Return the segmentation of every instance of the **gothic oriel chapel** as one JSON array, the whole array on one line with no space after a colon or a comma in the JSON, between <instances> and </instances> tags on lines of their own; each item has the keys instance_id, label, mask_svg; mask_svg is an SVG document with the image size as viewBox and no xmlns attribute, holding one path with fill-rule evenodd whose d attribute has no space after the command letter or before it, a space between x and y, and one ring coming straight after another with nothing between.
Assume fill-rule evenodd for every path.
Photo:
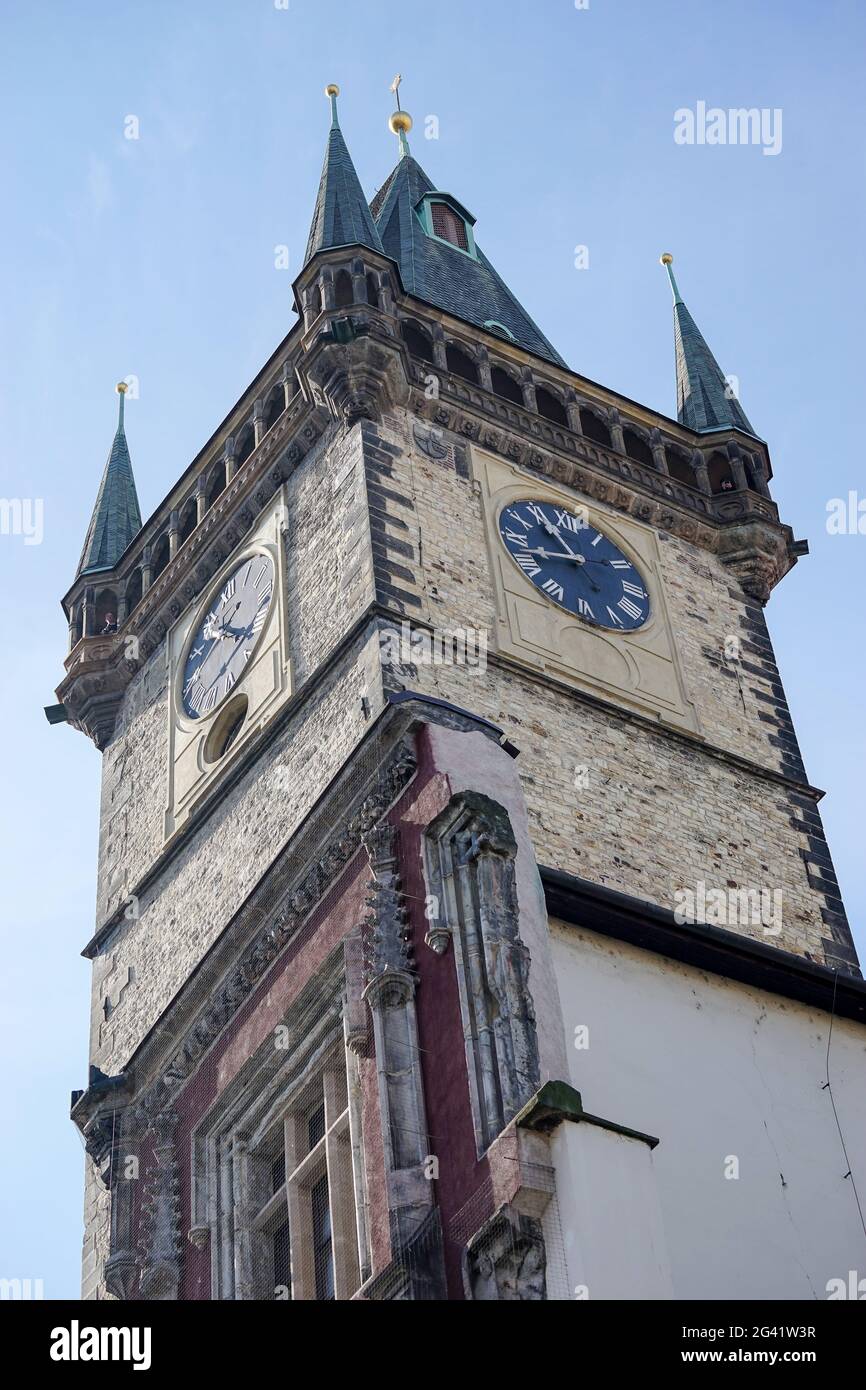
<instances>
[{"instance_id":1,"label":"gothic oriel chapel","mask_svg":"<svg viewBox=\"0 0 866 1390\"><path fill-rule=\"evenodd\" d=\"M821 824L818 791L804 768L762 611L774 587L805 552L772 502L770 453L726 382L673 280L678 418L664 416L572 372L483 254L468 207L434 185L409 150L410 116L394 112L400 159L368 205L339 126L336 85L328 87L332 120L304 263L293 285L297 322L151 517L142 524L121 412L75 581L64 600L71 643L53 717L87 733L104 757L96 931L83 950L93 966L89 1083L71 1105L86 1146L84 1298L342 1300L825 1298L827 1283L864 1264L855 1185L866 1161L866 996Z\"/></svg>"}]
</instances>

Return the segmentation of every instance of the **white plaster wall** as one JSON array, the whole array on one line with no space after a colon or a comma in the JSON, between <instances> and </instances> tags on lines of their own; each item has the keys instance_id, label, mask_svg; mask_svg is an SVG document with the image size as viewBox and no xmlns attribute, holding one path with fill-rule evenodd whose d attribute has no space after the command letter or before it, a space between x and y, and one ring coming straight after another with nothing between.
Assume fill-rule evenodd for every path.
<instances>
[{"instance_id":1,"label":"white plaster wall","mask_svg":"<svg viewBox=\"0 0 866 1390\"><path fill-rule=\"evenodd\" d=\"M561 1240L568 1290L560 1293L550 1279L547 1297L586 1300L659 1300L673 1297L658 1189L651 1150L647 1143L589 1123L562 1123L551 1137L551 1157L556 1176L558 1230L552 1237ZM547 1251L554 1249L549 1223L544 1222Z\"/></svg>"},{"instance_id":2,"label":"white plaster wall","mask_svg":"<svg viewBox=\"0 0 866 1390\"><path fill-rule=\"evenodd\" d=\"M574 927L551 921L551 939L569 1051L570 1082L581 1092L585 1110L609 1120L660 1137L653 1159L675 1298L826 1299L828 1280L856 1271L866 1276L866 1244L825 1082L829 1015ZM838 1017L833 1025L830 1070L833 1095L861 1201L866 1193L866 1028ZM569 1220L579 1220L580 1200L559 1190L566 1249ZM589 1027L588 1049L573 1046L576 1026ZM623 1268L618 1297L629 1297L630 1272ZM739 1178L724 1177L730 1157L739 1161ZM612 1167L606 1181L622 1188L621 1175ZM622 1193L624 1222L628 1220L628 1192ZM587 1180L573 1168L574 1182Z\"/></svg>"}]
</instances>

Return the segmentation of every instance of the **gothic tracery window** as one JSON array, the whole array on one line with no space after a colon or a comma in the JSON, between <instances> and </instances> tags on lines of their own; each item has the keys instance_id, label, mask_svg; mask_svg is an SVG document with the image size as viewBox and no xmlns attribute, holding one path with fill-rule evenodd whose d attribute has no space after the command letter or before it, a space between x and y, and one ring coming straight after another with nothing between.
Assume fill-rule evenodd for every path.
<instances>
[{"instance_id":1,"label":"gothic tracery window","mask_svg":"<svg viewBox=\"0 0 866 1390\"><path fill-rule=\"evenodd\" d=\"M290 1100L261 1147L261 1156L254 1151L250 1160L259 1170L259 1191L265 1195L253 1222L258 1239L259 1254L257 1280L260 1298L327 1301L350 1298L360 1283L347 1082L340 1047Z\"/></svg>"},{"instance_id":2,"label":"gothic tracery window","mask_svg":"<svg viewBox=\"0 0 866 1390\"><path fill-rule=\"evenodd\" d=\"M350 1300L370 1273L359 1056L346 1044L342 1014L346 981L342 952L337 953L313 989L304 992L276 1032L282 1036L260 1051L254 1072L235 1095L226 1094L198 1130L194 1139L193 1206L196 1220L209 1226L215 1246L213 1298L284 1301Z\"/></svg>"}]
</instances>

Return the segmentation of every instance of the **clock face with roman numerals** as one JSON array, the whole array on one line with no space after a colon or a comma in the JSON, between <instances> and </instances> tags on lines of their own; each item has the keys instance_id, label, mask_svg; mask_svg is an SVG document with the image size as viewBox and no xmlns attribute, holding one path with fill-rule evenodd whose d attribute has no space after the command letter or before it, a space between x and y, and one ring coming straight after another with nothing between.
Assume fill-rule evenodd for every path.
<instances>
[{"instance_id":1,"label":"clock face with roman numerals","mask_svg":"<svg viewBox=\"0 0 866 1390\"><path fill-rule=\"evenodd\" d=\"M499 517L500 539L525 576L552 602L592 624L612 630L633 630L645 623L650 613L649 595L640 572L612 541L580 515L547 502L520 500L502 510Z\"/></svg>"},{"instance_id":2,"label":"clock face with roman numerals","mask_svg":"<svg viewBox=\"0 0 866 1390\"><path fill-rule=\"evenodd\" d=\"M226 698L243 675L267 621L273 595L274 565L270 555L258 552L239 563L212 598L206 612L196 630L188 649L183 671L181 695L184 712L193 720L210 716Z\"/></svg>"}]
</instances>

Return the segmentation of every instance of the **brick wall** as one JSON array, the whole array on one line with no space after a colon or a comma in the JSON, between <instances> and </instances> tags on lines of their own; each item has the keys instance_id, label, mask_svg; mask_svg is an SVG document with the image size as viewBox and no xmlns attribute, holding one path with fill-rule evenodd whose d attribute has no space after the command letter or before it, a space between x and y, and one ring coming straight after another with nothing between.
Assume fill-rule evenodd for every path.
<instances>
[{"instance_id":1,"label":"brick wall","mask_svg":"<svg viewBox=\"0 0 866 1390\"><path fill-rule=\"evenodd\" d=\"M92 1060L109 1073L122 1066L351 752L381 701L377 642L368 636L343 654L262 757L191 836L128 911L104 954L95 961L92 1018ZM285 598L296 691L313 678L371 602L374 578L358 428L312 453L289 482L287 537L288 592ZM101 925L152 868L162 852L167 780L168 677L164 643L129 685L114 739L104 755L97 924ZM104 1000L113 1001L124 984L123 995L106 1020ZM362 695L369 700L369 713L362 712Z\"/></svg>"},{"instance_id":2,"label":"brick wall","mask_svg":"<svg viewBox=\"0 0 866 1390\"><path fill-rule=\"evenodd\" d=\"M681 539L661 533L662 577L688 694L698 709L704 741L685 738L619 711L490 661L484 675L465 666L427 665L391 672L385 679L452 701L500 724L517 745L538 861L674 908L676 891L704 881L709 888L781 891L782 933L767 934L761 922L727 925L809 958L850 968L854 956L814 800L787 783L807 781L761 610L717 557ZM488 630L492 649L497 617L479 493L467 467L468 446L445 436L446 457L432 460L417 444L430 428L402 413L366 430L368 467L377 471L384 534L409 541L395 609L441 628L471 625ZM809 834L814 835L818 868L808 872ZM576 770L585 766L587 785L575 786Z\"/></svg>"}]
</instances>

